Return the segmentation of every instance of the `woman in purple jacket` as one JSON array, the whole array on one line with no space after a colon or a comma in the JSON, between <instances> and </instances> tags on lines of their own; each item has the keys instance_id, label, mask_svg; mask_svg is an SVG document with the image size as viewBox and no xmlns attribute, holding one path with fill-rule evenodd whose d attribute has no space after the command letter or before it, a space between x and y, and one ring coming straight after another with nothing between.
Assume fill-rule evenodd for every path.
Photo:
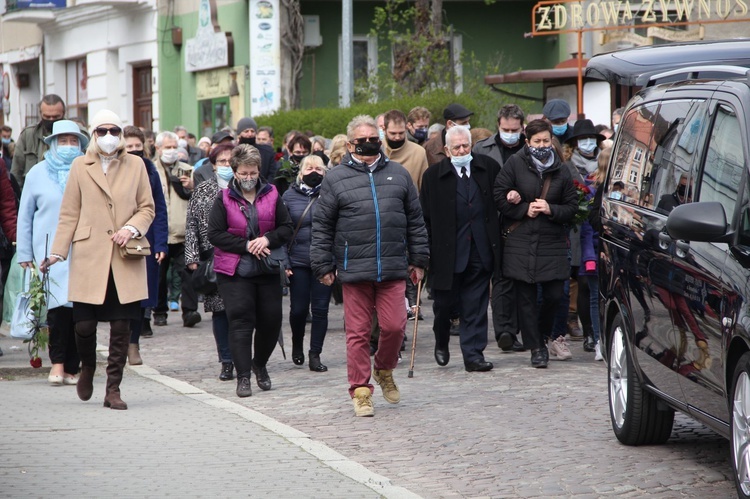
<instances>
[{"instance_id":1,"label":"woman in purple jacket","mask_svg":"<svg viewBox=\"0 0 750 499\"><path fill-rule=\"evenodd\" d=\"M290 216L275 187L263 181L259 173L261 158L259 151L253 146L243 144L233 149L230 164L235 176L217 198L209 214L208 229L209 242L214 246L214 268L220 293L223 299L229 324L229 343L237 375L237 395L242 398L252 395L250 382L251 372L255 373L257 385L263 390L271 390L271 382L266 365L276 345L282 321L282 293L279 275L262 274L258 261L273 249L287 245L292 236L293 228Z\"/></svg>"}]
</instances>

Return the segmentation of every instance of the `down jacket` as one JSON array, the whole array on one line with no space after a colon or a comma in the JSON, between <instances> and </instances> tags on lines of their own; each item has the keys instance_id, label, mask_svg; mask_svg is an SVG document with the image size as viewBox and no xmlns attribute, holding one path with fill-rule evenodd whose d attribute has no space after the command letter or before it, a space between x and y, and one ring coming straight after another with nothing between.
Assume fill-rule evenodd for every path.
<instances>
[{"instance_id":1,"label":"down jacket","mask_svg":"<svg viewBox=\"0 0 750 499\"><path fill-rule=\"evenodd\" d=\"M382 153L373 172L347 154L342 159L342 164L335 167L325 176L313 218L311 250L311 268L318 279L330 272L337 271L341 282L379 282L406 279L408 265L426 268L430 256L426 230L416 188L407 170L399 164L388 160Z\"/></svg>"},{"instance_id":2,"label":"down jacket","mask_svg":"<svg viewBox=\"0 0 750 499\"><path fill-rule=\"evenodd\" d=\"M577 193L569 172L556 155L554 164L544 172L544 176L540 175L525 147L508 160L497 177L495 182L494 199L503 216L503 233L517 221L524 220L504 239L503 262L503 275L507 278L531 283L555 280L564 280L570 278L570 265L568 261L567 229L565 225L573 218L577 209ZM546 199L550 207L551 215L540 214L535 219L526 216L530 203L541 196L544 180L547 176L551 176L550 187ZM512 190L518 191L522 198L520 204L512 204L507 201L507 193Z\"/></svg>"},{"instance_id":3,"label":"down jacket","mask_svg":"<svg viewBox=\"0 0 750 499\"><path fill-rule=\"evenodd\" d=\"M290 245L289 256L292 267L299 267L310 268L310 249L312 222L313 214L316 208L317 200L319 193L319 189L314 189L309 193L304 192L296 181L283 195L282 198L290 214L295 231L299 223L299 230ZM314 204L310 208L300 224L300 218L307 208L308 204L314 200Z\"/></svg>"}]
</instances>

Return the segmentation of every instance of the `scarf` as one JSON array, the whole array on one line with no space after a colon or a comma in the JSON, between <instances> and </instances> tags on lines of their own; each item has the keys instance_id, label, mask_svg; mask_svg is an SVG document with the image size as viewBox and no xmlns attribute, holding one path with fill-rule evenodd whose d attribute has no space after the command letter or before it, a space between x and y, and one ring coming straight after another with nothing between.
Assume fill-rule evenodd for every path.
<instances>
[{"instance_id":1,"label":"scarf","mask_svg":"<svg viewBox=\"0 0 750 499\"><path fill-rule=\"evenodd\" d=\"M64 192L72 163L65 163L57 154L57 145L55 139L50 146L44 157L47 167L47 171L50 179L60 187L63 192ZM78 155L83 157L83 151Z\"/></svg>"}]
</instances>

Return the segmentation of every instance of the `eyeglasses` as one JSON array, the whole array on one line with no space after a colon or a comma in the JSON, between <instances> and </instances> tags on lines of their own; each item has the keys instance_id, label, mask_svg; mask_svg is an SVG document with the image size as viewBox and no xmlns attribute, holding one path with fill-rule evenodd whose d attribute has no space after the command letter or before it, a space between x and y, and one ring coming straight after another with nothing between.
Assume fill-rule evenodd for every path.
<instances>
[{"instance_id":1,"label":"eyeglasses","mask_svg":"<svg viewBox=\"0 0 750 499\"><path fill-rule=\"evenodd\" d=\"M219 159L216 161L216 165L219 166L230 166L230 160L228 159Z\"/></svg>"},{"instance_id":2,"label":"eyeglasses","mask_svg":"<svg viewBox=\"0 0 750 499\"><path fill-rule=\"evenodd\" d=\"M374 136L372 137L355 139L349 142L354 145L362 145L368 142L372 144L380 144L381 142L379 136Z\"/></svg>"},{"instance_id":3,"label":"eyeglasses","mask_svg":"<svg viewBox=\"0 0 750 499\"><path fill-rule=\"evenodd\" d=\"M97 136L102 137L106 136L108 132L109 133L113 136L117 137L121 134L122 130L118 127L107 128L103 127L99 127L94 130L97 135Z\"/></svg>"},{"instance_id":4,"label":"eyeglasses","mask_svg":"<svg viewBox=\"0 0 750 499\"><path fill-rule=\"evenodd\" d=\"M253 173L241 173L237 172L234 174L238 177L243 179L252 178L256 177L258 174L257 172Z\"/></svg>"}]
</instances>

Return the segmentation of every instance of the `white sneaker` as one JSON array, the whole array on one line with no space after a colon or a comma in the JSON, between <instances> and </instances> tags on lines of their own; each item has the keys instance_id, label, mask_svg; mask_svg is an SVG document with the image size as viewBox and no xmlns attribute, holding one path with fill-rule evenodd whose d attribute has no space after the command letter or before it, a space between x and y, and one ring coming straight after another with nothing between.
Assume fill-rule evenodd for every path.
<instances>
[{"instance_id":1,"label":"white sneaker","mask_svg":"<svg viewBox=\"0 0 750 499\"><path fill-rule=\"evenodd\" d=\"M603 361L604 359L601 353L601 351L600 342L597 342L595 346L595 361Z\"/></svg>"},{"instance_id":2,"label":"white sneaker","mask_svg":"<svg viewBox=\"0 0 750 499\"><path fill-rule=\"evenodd\" d=\"M558 336L554 341L550 342L548 346L549 354L551 359L560 360L568 360L572 359L572 355L569 349L566 341L564 336Z\"/></svg>"}]
</instances>

